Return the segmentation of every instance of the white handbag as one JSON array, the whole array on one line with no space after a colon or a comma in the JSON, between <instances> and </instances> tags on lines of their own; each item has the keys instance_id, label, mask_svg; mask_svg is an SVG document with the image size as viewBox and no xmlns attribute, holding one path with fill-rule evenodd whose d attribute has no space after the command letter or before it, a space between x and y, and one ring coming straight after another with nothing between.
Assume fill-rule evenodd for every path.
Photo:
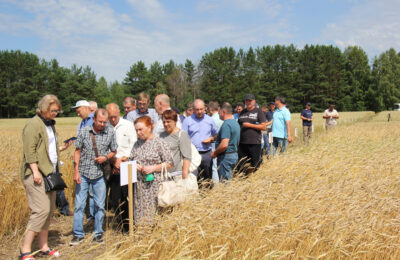
<instances>
[{"instance_id":1,"label":"white handbag","mask_svg":"<svg viewBox=\"0 0 400 260\"><path fill-rule=\"evenodd\" d=\"M202 158L201 156L192 142L191 144L191 163L189 168L189 172L191 173L197 170L201 163ZM179 141L181 137L181 131L183 131L184 130L180 130L179 133Z\"/></svg>"},{"instance_id":2,"label":"white handbag","mask_svg":"<svg viewBox=\"0 0 400 260\"><path fill-rule=\"evenodd\" d=\"M173 179L167 170L166 165L162 162L161 181L158 193L158 205L161 207L166 207L173 206L180 203L184 202L187 198L193 195L198 195L198 190L197 179L195 175L189 174L188 178L184 179L177 177Z\"/></svg>"}]
</instances>

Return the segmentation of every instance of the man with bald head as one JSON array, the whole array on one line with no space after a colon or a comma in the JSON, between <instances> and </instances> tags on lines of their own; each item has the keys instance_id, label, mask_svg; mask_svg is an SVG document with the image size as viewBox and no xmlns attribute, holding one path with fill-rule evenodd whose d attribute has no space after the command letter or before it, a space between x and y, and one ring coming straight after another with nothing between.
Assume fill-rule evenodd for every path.
<instances>
[{"instance_id":1,"label":"man with bald head","mask_svg":"<svg viewBox=\"0 0 400 260\"><path fill-rule=\"evenodd\" d=\"M153 130L153 133L158 136L163 132L165 131L164 126L162 120L162 114L167 110L171 110L170 104L170 100L167 94L161 94L157 95L154 101L154 103L155 109L158 115L158 119L154 124L155 126ZM183 127L178 116L178 120L176 126L179 128Z\"/></svg>"},{"instance_id":2,"label":"man with bald head","mask_svg":"<svg viewBox=\"0 0 400 260\"><path fill-rule=\"evenodd\" d=\"M109 160L113 166L113 174L109 181L110 190L111 206L114 208L117 221L125 233L129 230L129 220L128 203L127 199L128 195L128 185L120 187L120 163L128 159L133 146L137 139L136 132L134 128L133 123L120 117L120 110L117 104L111 103L106 106L108 114L108 119L115 132L116 142L118 146L115 156Z\"/></svg>"},{"instance_id":3,"label":"man with bald head","mask_svg":"<svg viewBox=\"0 0 400 260\"><path fill-rule=\"evenodd\" d=\"M212 147L211 143L216 140L218 132L216 125L214 121L211 117L206 114L205 105L204 101L200 99L196 99L194 102L194 113L189 117L185 119L182 126L182 130L186 131L190 137L192 142L202 157L201 163L198 169L194 174L197 175L198 179L211 180L212 176L212 164L211 151Z\"/></svg>"}]
</instances>

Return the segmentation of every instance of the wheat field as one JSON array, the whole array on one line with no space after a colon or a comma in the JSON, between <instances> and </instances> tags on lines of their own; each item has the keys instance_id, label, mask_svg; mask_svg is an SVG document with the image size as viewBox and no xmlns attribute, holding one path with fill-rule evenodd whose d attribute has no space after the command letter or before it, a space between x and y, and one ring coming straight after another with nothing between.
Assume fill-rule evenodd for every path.
<instances>
[{"instance_id":1,"label":"wheat field","mask_svg":"<svg viewBox=\"0 0 400 260\"><path fill-rule=\"evenodd\" d=\"M340 124L337 129L327 132L323 131L321 114L315 114L315 130L311 143L304 147L301 138L301 123L298 114L292 114L293 129L298 128L298 137L285 155L265 160L260 170L247 179L237 178L225 185L220 184L199 198L174 208L173 212L159 216L156 227L138 227L132 237L122 235L115 231L112 225L106 225L105 244L95 245L87 242L77 247L69 248L68 243L71 238L72 223L71 218L61 217L49 228L57 231L60 237L57 241L50 240L50 245L59 248L65 259L259 259L400 259L400 188L399 130L400 126L400 112L390 112L392 121L387 123L387 111L376 115L371 112L340 113ZM0 120L2 147L3 156L0 160L0 231L3 247L3 255L16 255L17 248L6 249L4 245L19 243L29 214L23 188L18 176L19 163L21 158L21 133L25 120ZM60 157L64 162L63 171L68 187L66 193L68 200L73 204L74 185L72 179L72 147ZM59 118L56 125L61 141L74 135L79 119Z\"/></svg>"}]
</instances>

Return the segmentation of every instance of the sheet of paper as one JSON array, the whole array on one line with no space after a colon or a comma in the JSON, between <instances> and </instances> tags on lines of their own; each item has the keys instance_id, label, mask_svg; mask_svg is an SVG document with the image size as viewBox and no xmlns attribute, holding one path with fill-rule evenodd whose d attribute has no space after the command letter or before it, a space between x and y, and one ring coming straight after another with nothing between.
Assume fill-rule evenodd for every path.
<instances>
[{"instance_id":1,"label":"sheet of paper","mask_svg":"<svg viewBox=\"0 0 400 260\"><path fill-rule=\"evenodd\" d=\"M268 142L270 143L273 143L273 136L271 131L269 134Z\"/></svg>"},{"instance_id":2,"label":"sheet of paper","mask_svg":"<svg viewBox=\"0 0 400 260\"><path fill-rule=\"evenodd\" d=\"M123 186L128 185L128 165L131 164L132 166L132 183L136 183L137 181L137 174L136 161L130 161L126 162L121 162L120 167L120 186Z\"/></svg>"}]
</instances>

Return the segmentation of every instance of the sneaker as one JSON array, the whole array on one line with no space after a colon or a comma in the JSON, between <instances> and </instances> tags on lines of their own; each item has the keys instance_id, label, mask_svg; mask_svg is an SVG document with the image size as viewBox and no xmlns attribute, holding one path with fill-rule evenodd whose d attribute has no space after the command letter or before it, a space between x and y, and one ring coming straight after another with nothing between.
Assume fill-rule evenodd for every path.
<instances>
[{"instance_id":1,"label":"sneaker","mask_svg":"<svg viewBox=\"0 0 400 260\"><path fill-rule=\"evenodd\" d=\"M100 235L93 237L93 238L92 242L97 243L103 243L104 242L103 237L102 235Z\"/></svg>"},{"instance_id":2,"label":"sneaker","mask_svg":"<svg viewBox=\"0 0 400 260\"><path fill-rule=\"evenodd\" d=\"M78 237L74 236L70 243L70 247L71 246L79 245L84 239L83 237Z\"/></svg>"}]
</instances>

